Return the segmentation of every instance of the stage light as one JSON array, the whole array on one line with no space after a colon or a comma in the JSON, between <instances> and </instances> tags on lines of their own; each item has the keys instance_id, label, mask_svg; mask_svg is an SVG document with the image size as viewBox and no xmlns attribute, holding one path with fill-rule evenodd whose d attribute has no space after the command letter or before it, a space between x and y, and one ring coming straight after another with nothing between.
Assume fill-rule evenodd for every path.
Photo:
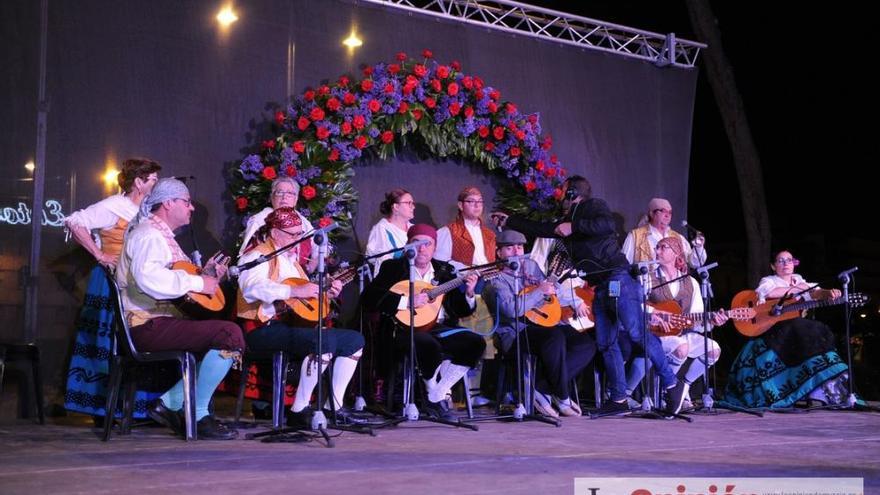
<instances>
[{"instance_id":1,"label":"stage light","mask_svg":"<svg viewBox=\"0 0 880 495\"><path fill-rule=\"evenodd\" d=\"M29 171L29 172L33 172L35 168L35 165L33 161L29 161L24 165L25 169Z\"/></svg>"},{"instance_id":2,"label":"stage light","mask_svg":"<svg viewBox=\"0 0 880 495\"><path fill-rule=\"evenodd\" d=\"M342 43L350 49L354 49L363 45L363 41L358 37L355 31L352 31L349 36Z\"/></svg>"},{"instance_id":3,"label":"stage light","mask_svg":"<svg viewBox=\"0 0 880 495\"><path fill-rule=\"evenodd\" d=\"M217 21L221 24L222 27L226 28L234 22L238 20L238 17L232 9L231 5L227 5L220 10L216 17Z\"/></svg>"},{"instance_id":4,"label":"stage light","mask_svg":"<svg viewBox=\"0 0 880 495\"><path fill-rule=\"evenodd\" d=\"M109 165L108 167L102 176L102 180L105 186L109 189L118 186L117 177L120 172L119 170Z\"/></svg>"}]
</instances>

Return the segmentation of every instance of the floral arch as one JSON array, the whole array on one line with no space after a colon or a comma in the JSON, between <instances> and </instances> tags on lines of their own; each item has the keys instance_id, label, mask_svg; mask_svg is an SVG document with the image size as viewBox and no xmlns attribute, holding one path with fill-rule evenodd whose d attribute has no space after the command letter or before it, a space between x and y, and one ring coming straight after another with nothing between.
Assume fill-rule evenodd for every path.
<instances>
[{"instance_id":1,"label":"floral arch","mask_svg":"<svg viewBox=\"0 0 880 495\"><path fill-rule=\"evenodd\" d=\"M286 108L275 110L272 137L261 142L258 151L245 157L232 171L230 187L238 213L254 213L269 204L269 192L271 181L280 176L293 177L301 186L298 209L320 227L336 221L346 230L351 228L349 210L357 207L357 193L352 186L353 164L367 152L384 159L394 156L398 148L411 147L442 157L455 156L482 165L490 172L504 174L508 180L497 195L501 207L511 211L540 217L552 211L563 194L561 187L566 171L551 152L552 138L548 135L542 137L539 114L522 114L514 103L502 100L499 89L486 85L480 77L463 73L457 61L444 65L434 61L432 51L425 49L420 61L409 59L404 52L397 53L395 62L365 66L360 81L344 74L334 83L308 89Z\"/></svg>"}]
</instances>

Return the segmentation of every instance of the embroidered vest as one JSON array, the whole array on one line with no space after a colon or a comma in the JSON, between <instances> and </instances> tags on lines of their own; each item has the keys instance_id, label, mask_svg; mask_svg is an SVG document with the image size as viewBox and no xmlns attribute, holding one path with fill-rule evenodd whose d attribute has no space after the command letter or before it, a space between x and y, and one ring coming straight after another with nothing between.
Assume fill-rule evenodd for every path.
<instances>
[{"instance_id":1,"label":"embroidered vest","mask_svg":"<svg viewBox=\"0 0 880 495\"><path fill-rule=\"evenodd\" d=\"M261 311L261 301L256 301L249 304L244 298L240 286L237 293L237 303L236 308L237 316L242 319L254 321L258 325L253 325L253 328L248 328L249 331L272 319ZM269 275L269 279L273 281L278 281L280 270L277 256L268 261ZM266 255L272 252L276 249L271 240L267 240L253 248L262 255Z\"/></svg>"},{"instance_id":2,"label":"embroidered vest","mask_svg":"<svg viewBox=\"0 0 880 495\"><path fill-rule=\"evenodd\" d=\"M129 222L124 219L120 218L115 225L108 229L97 232L101 242L101 250L106 254L117 256L121 254L124 234Z\"/></svg>"},{"instance_id":3,"label":"embroidered vest","mask_svg":"<svg viewBox=\"0 0 880 495\"><path fill-rule=\"evenodd\" d=\"M670 285L665 285L659 288L652 290L649 297L649 301L654 303L672 300L676 302L685 314L690 311L693 295L693 285L689 277L679 281L679 289L677 294L673 297L670 287ZM656 287L665 281L657 276L657 271L651 272L651 279L652 287Z\"/></svg>"},{"instance_id":4,"label":"embroidered vest","mask_svg":"<svg viewBox=\"0 0 880 495\"><path fill-rule=\"evenodd\" d=\"M468 265L472 264L475 247L474 242L462 219L459 219L447 225L450 231L452 243L452 248L451 259L464 264ZM488 262L495 262L495 233L489 229L483 226L481 221L480 229L483 239L484 252Z\"/></svg>"},{"instance_id":5,"label":"embroidered vest","mask_svg":"<svg viewBox=\"0 0 880 495\"><path fill-rule=\"evenodd\" d=\"M633 263L645 261L653 261L655 258L655 253L651 246L648 238L650 233L650 223L633 229L634 237L635 251ZM667 232L666 237L674 237L680 240L684 249L685 260L689 263L690 251L690 244L682 235L670 228Z\"/></svg>"}]
</instances>

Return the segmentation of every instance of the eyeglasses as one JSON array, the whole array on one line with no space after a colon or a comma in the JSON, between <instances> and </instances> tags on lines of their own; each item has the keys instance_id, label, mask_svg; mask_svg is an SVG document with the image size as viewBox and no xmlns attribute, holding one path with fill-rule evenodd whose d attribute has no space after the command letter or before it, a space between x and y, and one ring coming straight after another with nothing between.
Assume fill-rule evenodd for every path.
<instances>
[{"instance_id":1,"label":"eyeglasses","mask_svg":"<svg viewBox=\"0 0 880 495\"><path fill-rule=\"evenodd\" d=\"M778 258L774 261L778 264L782 265L791 263L792 264L797 264L800 262L796 259L792 258Z\"/></svg>"},{"instance_id":2,"label":"eyeglasses","mask_svg":"<svg viewBox=\"0 0 880 495\"><path fill-rule=\"evenodd\" d=\"M651 212L655 214L659 212L662 213L667 213L671 215L672 214L672 210L662 209L664 208L660 208L658 209L651 210L653 211Z\"/></svg>"},{"instance_id":3,"label":"eyeglasses","mask_svg":"<svg viewBox=\"0 0 880 495\"><path fill-rule=\"evenodd\" d=\"M484 201L482 200L464 200L461 202L469 204L480 205L484 204Z\"/></svg>"},{"instance_id":4,"label":"eyeglasses","mask_svg":"<svg viewBox=\"0 0 880 495\"><path fill-rule=\"evenodd\" d=\"M280 191L276 191L271 194L276 197L286 197L284 196L294 197L298 196L298 192Z\"/></svg>"},{"instance_id":5,"label":"eyeglasses","mask_svg":"<svg viewBox=\"0 0 880 495\"><path fill-rule=\"evenodd\" d=\"M192 205L192 203L191 199L177 198L173 199L176 201L181 201L185 203L187 207Z\"/></svg>"},{"instance_id":6,"label":"eyeglasses","mask_svg":"<svg viewBox=\"0 0 880 495\"><path fill-rule=\"evenodd\" d=\"M395 203L398 204L406 204L411 206L415 204L415 202L413 201L399 201Z\"/></svg>"},{"instance_id":7,"label":"eyeglasses","mask_svg":"<svg viewBox=\"0 0 880 495\"><path fill-rule=\"evenodd\" d=\"M660 250L672 249L672 247L666 244L658 244L657 247L658 252Z\"/></svg>"}]
</instances>

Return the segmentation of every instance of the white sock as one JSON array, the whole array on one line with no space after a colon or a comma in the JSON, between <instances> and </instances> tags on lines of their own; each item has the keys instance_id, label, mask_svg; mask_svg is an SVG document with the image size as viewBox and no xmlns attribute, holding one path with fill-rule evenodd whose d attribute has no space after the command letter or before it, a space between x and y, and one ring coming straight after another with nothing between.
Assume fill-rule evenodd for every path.
<instances>
[{"instance_id":1,"label":"white sock","mask_svg":"<svg viewBox=\"0 0 880 495\"><path fill-rule=\"evenodd\" d=\"M300 377L293 404L291 408L292 412L299 412L308 406L313 392L320 379L320 375L318 372L318 359L315 359L308 355L302 362ZM326 354L321 357L327 362L333 355L330 354ZM324 367L322 365L322 372Z\"/></svg>"},{"instance_id":2,"label":"white sock","mask_svg":"<svg viewBox=\"0 0 880 495\"><path fill-rule=\"evenodd\" d=\"M337 409L341 408L343 404L343 400L346 389L352 378L358 363L358 359L361 355L363 350L359 350L350 357L345 357L339 356L335 359L333 368L332 389L332 397L334 398L335 408Z\"/></svg>"}]
</instances>

